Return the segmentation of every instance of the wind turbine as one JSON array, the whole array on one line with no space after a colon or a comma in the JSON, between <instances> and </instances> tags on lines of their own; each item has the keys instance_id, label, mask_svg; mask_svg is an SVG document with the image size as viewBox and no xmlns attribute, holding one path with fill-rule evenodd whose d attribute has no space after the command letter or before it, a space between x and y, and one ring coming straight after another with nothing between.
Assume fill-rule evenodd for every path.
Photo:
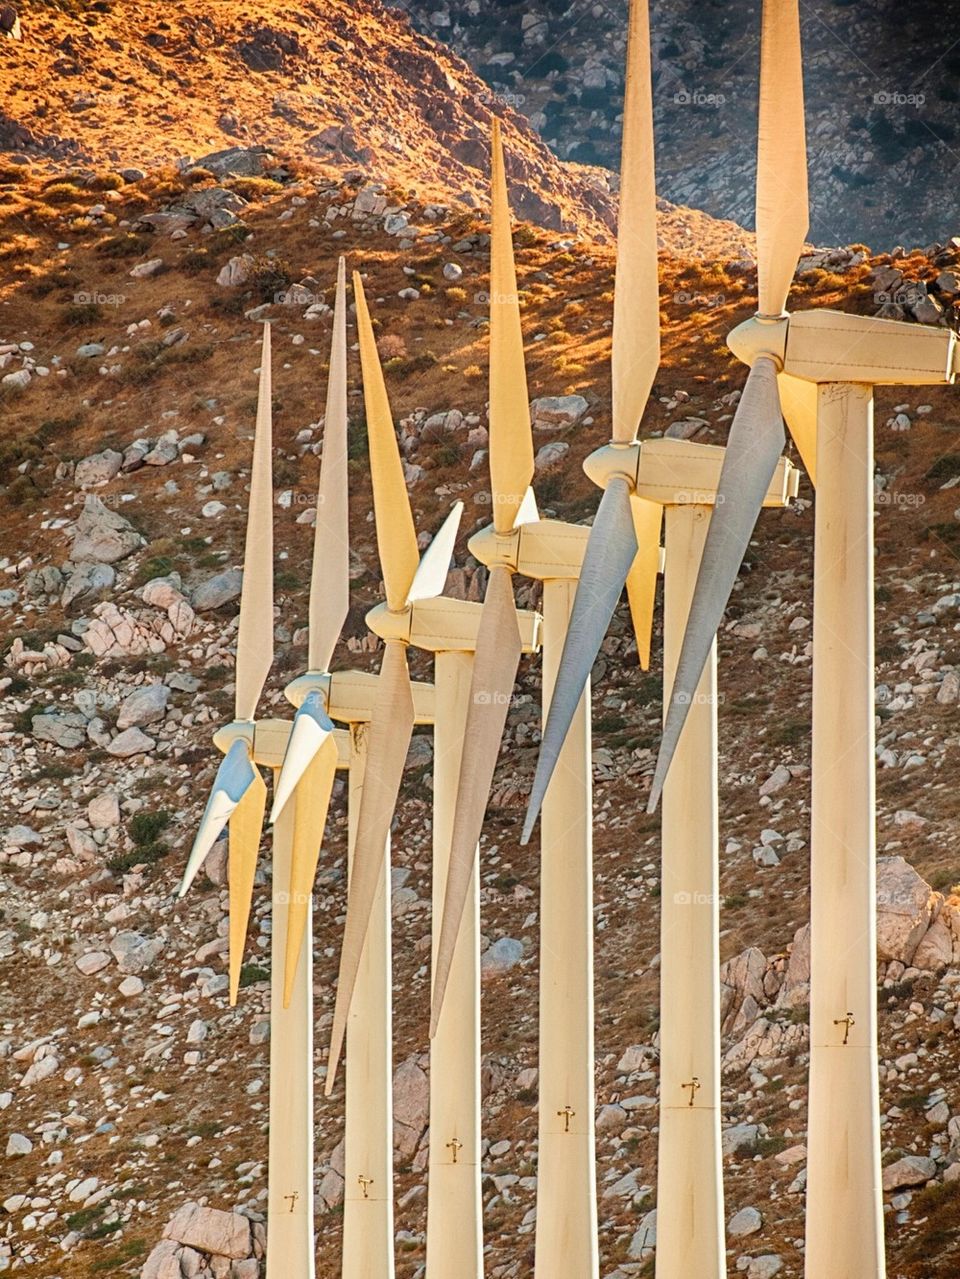
<instances>
[{"instance_id":1,"label":"wind turbine","mask_svg":"<svg viewBox=\"0 0 960 1279\"><path fill-rule=\"evenodd\" d=\"M638 550L658 548L661 519L665 514L664 685L673 679L724 453L720 448L664 438L638 443L637 430L657 371L660 341L648 14L639 1L631 9L613 334L613 441L586 459L585 470L605 491L592 529L544 735L524 831L529 835L561 754L571 721L570 712L588 683L589 674L625 582L637 615L630 584ZM657 1279L718 1279L726 1273L720 1118L719 941L716 666L714 650L694 694L690 723L665 799L662 830L659 1141ZM765 504L783 506L796 489L796 473L784 462L764 493Z\"/></svg>"},{"instance_id":2,"label":"wind turbine","mask_svg":"<svg viewBox=\"0 0 960 1279\"><path fill-rule=\"evenodd\" d=\"M498 123L493 121L490 313L490 455L493 525L470 539L470 551L490 569L477 640L453 828L450 861L435 969L432 1019L434 1032L448 1002L447 981L521 651L511 580L515 573L543 582L543 700L549 706L589 531L586 527L538 519L529 486L533 473L533 448L505 174ZM598 1272L595 1176L591 772L589 698L578 696L570 713L575 722L561 754L562 781L546 798L541 846L539 1104L539 1139L535 1273L538 1279L589 1279ZM659 551L655 534L652 546L645 541L633 579L640 651L647 652Z\"/></svg>"},{"instance_id":3,"label":"wind turbine","mask_svg":"<svg viewBox=\"0 0 960 1279\"><path fill-rule=\"evenodd\" d=\"M224 754L188 861L179 893L183 898L217 838L229 821L229 948L230 1002L235 1005L265 807L266 787L258 765L278 770L288 727L280 721L254 721L254 715L273 656L273 573L271 444L270 325L264 330L237 644L235 719L216 734L214 742ZM308 964L301 964L284 1006L282 958L287 946L288 902L277 886L288 881L292 861L303 854L303 844L321 840L323 831L306 819L312 815L312 803L298 793L296 805L290 805L274 830L268 1193L268 1279L314 1278L313 1196L313 1021L311 973Z\"/></svg>"},{"instance_id":4,"label":"wind turbine","mask_svg":"<svg viewBox=\"0 0 960 1279\"><path fill-rule=\"evenodd\" d=\"M444 1010L430 1049L430 1133L426 1257L427 1279L483 1279L482 1205L480 1175L480 1042L479 889L475 850L463 927L458 935ZM462 752L481 605L432 594L430 598L411 600L401 613L379 604L366 618L371 631L385 639L399 635L402 641L435 654L433 833L433 894L434 953L438 944L449 861L454 805ZM359 277L353 286L358 300L359 338L365 390L374 502L379 544L410 541L409 550L415 555L414 525L380 364ZM457 503L426 553L422 564L431 563L431 592L443 589L463 506ZM523 651L534 651L540 618L530 611L518 614Z\"/></svg>"},{"instance_id":5,"label":"wind turbine","mask_svg":"<svg viewBox=\"0 0 960 1279\"><path fill-rule=\"evenodd\" d=\"M805 1269L809 1279L883 1279L884 1259L877 1067L873 549L873 386L951 384L957 376L957 339L947 330L823 310L789 315L782 310L806 231L807 211L800 35L797 0L765 0L763 18L757 214L760 314L734 330L727 342L752 371L732 426L717 505L714 510L667 716L652 803L669 767L684 722L689 694L697 684L758 514L758 500L785 439L775 383L778 375L791 431L817 489L815 502L812 754L810 1087L809 1091Z\"/></svg>"}]
</instances>

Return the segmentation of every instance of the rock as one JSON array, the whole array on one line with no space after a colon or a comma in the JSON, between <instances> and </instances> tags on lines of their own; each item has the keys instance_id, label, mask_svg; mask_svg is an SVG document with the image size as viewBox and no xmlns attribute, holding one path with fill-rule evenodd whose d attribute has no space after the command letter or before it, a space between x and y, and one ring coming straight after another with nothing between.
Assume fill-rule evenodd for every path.
<instances>
[{"instance_id":1,"label":"rock","mask_svg":"<svg viewBox=\"0 0 960 1279\"><path fill-rule=\"evenodd\" d=\"M586 413L589 406L587 400L579 394L559 397L549 396L536 399L531 402L530 408L533 430L560 430L575 425Z\"/></svg>"},{"instance_id":2,"label":"rock","mask_svg":"<svg viewBox=\"0 0 960 1279\"><path fill-rule=\"evenodd\" d=\"M28 1088L51 1077L59 1069L59 1061L55 1056L47 1055L34 1060L21 1079L20 1088Z\"/></svg>"},{"instance_id":3,"label":"rock","mask_svg":"<svg viewBox=\"0 0 960 1279\"><path fill-rule=\"evenodd\" d=\"M135 997L142 993L144 989L144 982L139 976L126 976L117 989L124 998L130 998Z\"/></svg>"},{"instance_id":4,"label":"rock","mask_svg":"<svg viewBox=\"0 0 960 1279\"><path fill-rule=\"evenodd\" d=\"M882 1172L882 1186L885 1191L891 1191L906 1187L922 1186L936 1174L936 1164L934 1160L927 1157L916 1155L908 1155L885 1167Z\"/></svg>"},{"instance_id":5,"label":"rock","mask_svg":"<svg viewBox=\"0 0 960 1279\"><path fill-rule=\"evenodd\" d=\"M792 780L792 775L787 767L779 764L760 787L759 792L762 797L774 794L783 789Z\"/></svg>"},{"instance_id":6,"label":"rock","mask_svg":"<svg viewBox=\"0 0 960 1279\"><path fill-rule=\"evenodd\" d=\"M143 465L159 467L168 465L176 460L179 454L179 449L175 433L171 432L160 438L153 447L143 456Z\"/></svg>"},{"instance_id":7,"label":"rock","mask_svg":"<svg viewBox=\"0 0 960 1279\"><path fill-rule=\"evenodd\" d=\"M128 521L116 511L107 508L99 498L89 494L85 500L84 507L76 525L76 530L70 556L73 561L92 561L109 564L124 558L140 548L144 544L144 540Z\"/></svg>"},{"instance_id":8,"label":"rock","mask_svg":"<svg viewBox=\"0 0 960 1279\"><path fill-rule=\"evenodd\" d=\"M110 563L79 562L75 564L69 574L60 599L61 606L66 608L77 599L89 595L96 595L113 587L116 579L116 572Z\"/></svg>"},{"instance_id":9,"label":"rock","mask_svg":"<svg viewBox=\"0 0 960 1279\"><path fill-rule=\"evenodd\" d=\"M954 961L954 937L950 927L942 915L935 919L923 937L913 955L911 962L913 966L924 971L941 972Z\"/></svg>"},{"instance_id":10,"label":"rock","mask_svg":"<svg viewBox=\"0 0 960 1279\"><path fill-rule=\"evenodd\" d=\"M723 1035L740 1034L757 1019L766 1000L763 982L767 964L765 955L757 947L752 947L725 962L720 968L721 990L721 1025Z\"/></svg>"},{"instance_id":11,"label":"rock","mask_svg":"<svg viewBox=\"0 0 960 1279\"><path fill-rule=\"evenodd\" d=\"M186 1202L174 1215L163 1231L164 1238L214 1255L238 1260L247 1258L251 1251L250 1224L247 1218L238 1214L202 1206L194 1202Z\"/></svg>"},{"instance_id":12,"label":"rock","mask_svg":"<svg viewBox=\"0 0 960 1279\"><path fill-rule=\"evenodd\" d=\"M795 933L785 976L778 993L776 1004L777 1008L791 1008L800 1007L809 1002L810 966L810 926L806 923Z\"/></svg>"},{"instance_id":13,"label":"rock","mask_svg":"<svg viewBox=\"0 0 960 1279\"><path fill-rule=\"evenodd\" d=\"M93 975L107 967L110 962L110 956L102 951L90 951L78 958L75 963L76 968L85 976Z\"/></svg>"},{"instance_id":14,"label":"rock","mask_svg":"<svg viewBox=\"0 0 960 1279\"><path fill-rule=\"evenodd\" d=\"M443 268L443 275L446 280L453 282L460 280L463 274L463 269L458 263L452 262L447 262Z\"/></svg>"},{"instance_id":15,"label":"rock","mask_svg":"<svg viewBox=\"0 0 960 1279\"><path fill-rule=\"evenodd\" d=\"M119 473L123 460L123 454L111 449L107 449L99 453L90 455L77 463L74 474L74 481L78 487L92 486L109 482Z\"/></svg>"},{"instance_id":16,"label":"rock","mask_svg":"<svg viewBox=\"0 0 960 1279\"><path fill-rule=\"evenodd\" d=\"M930 887L900 855L877 858L877 944L879 957L884 960L893 960L909 964L932 919L936 900Z\"/></svg>"},{"instance_id":17,"label":"rock","mask_svg":"<svg viewBox=\"0 0 960 1279\"><path fill-rule=\"evenodd\" d=\"M936 696L937 703L944 705L953 705L960 699L960 675L955 671L948 671L945 675Z\"/></svg>"},{"instance_id":18,"label":"rock","mask_svg":"<svg viewBox=\"0 0 960 1279\"><path fill-rule=\"evenodd\" d=\"M218 178L229 176L261 176L265 168L274 160L274 154L267 146L257 145L252 147L234 147L208 154L196 160L189 168L194 169L204 169L212 173Z\"/></svg>"},{"instance_id":19,"label":"rock","mask_svg":"<svg viewBox=\"0 0 960 1279\"><path fill-rule=\"evenodd\" d=\"M481 956L480 965L482 978L488 978L500 975L511 970L522 960L524 951L523 942L506 936L495 941Z\"/></svg>"},{"instance_id":20,"label":"rock","mask_svg":"<svg viewBox=\"0 0 960 1279\"><path fill-rule=\"evenodd\" d=\"M722 1153L726 1156L738 1153L753 1146L759 1136L759 1127L755 1124L741 1123L724 1129L721 1137Z\"/></svg>"},{"instance_id":21,"label":"rock","mask_svg":"<svg viewBox=\"0 0 960 1279\"><path fill-rule=\"evenodd\" d=\"M552 441L540 447L535 458L535 473L541 474L549 470L558 464L569 449L569 445L565 442L559 441Z\"/></svg>"},{"instance_id":22,"label":"rock","mask_svg":"<svg viewBox=\"0 0 960 1279\"><path fill-rule=\"evenodd\" d=\"M164 263L162 258L154 258L145 261L134 266L129 273L130 278L138 279L150 277L159 273L164 268Z\"/></svg>"},{"instance_id":23,"label":"rock","mask_svg":"<svg viewBox=\"0 0 960 1279\"><path fill-rule=\"evenodd\" d=\"M653 1209L645 1214L631 1240L628 1250L628 1257L633 1260L644 1260L654 1255L657 1237L657 1210Z\"/></svg>"},{"instance_id":24,"label":"rock","mask_svg":"<svg viewBox=\"0 0 960 1279\"><path fill-rule=\"evenodd\" d=\"M213 610L240 597L242 585L242 570L231 569L220 573L208 579L193 592L192 603L195 610L199 612Z\"/></svg>"},{"instance_id":25,"label":"rock","mask_svg":"<svg viewBox=\"0 0 960 1279\"><path fill-rule=\"evenodd\" d=\"M15 825L8 830L4 837L5 846L22 849L41 846L43 842L43 837L40 833L25 825Z\"/></svg>"},{"instance_id":26,"label":"rock","mask_svg":"<svg viewBox=\"0 0 960 1279\"><path fill-rule=\"evenodd\" d=\"M183 1279L183 1272L180 1265L181 1247L176 1241L163 1239L151 1251L140 1273L140 1279Z\"/></svg>"},{"instance_id":27,"label":"rock","mask_svg":"<svg viewBox=\"0 0 960 1279\"><path fill-rule=\"evenodd\" d=\"M127 758L137 754L143 754L148 753L156 747L156 741L145 734L139 728L133 727L122 732L110 742L106 749L108 753L118 758Z\"/></svg>"},{"instance_id":28,"label":"rock","mask_svg":"<svg viewBox=\"0 0 960 1279\"><path fill-rule=\"evenodd\" d=\"M145 685L127 696L121 705L117 720L117 728L123 730L133 727L143 727L163 719L166 713L171 690L164 684L157 683Z\"/></svg>"},{"instance_id":29,"label":"rock","mask_svg":"<svg viewBox=\"0 0 960 1279\"><path fill-rule=\"evenodd\" d=\"M217 286L225 287L237 287L247 282L255 264L255 260L250 254L242 254L229 259L220 271L216 279Z\"/></svg>"},{"instance_id":30,"label":"rock","mask_svg":"<svg viewBox=\"0 0 960 1279\"><path fill-rule=\"evenodd\" d=\"M120 813L118 797L115 792L107 791L92 798L87 807L88 819L93 830L102 830L118 826L120 821Z\"/></svg>"},{"instance_id":31,"label":"rock","mask_svg":"<svg viewBox=\"0 0 960 1279\"><path fill-rule=\"evenodd\" d=\"M33 1148L33 1144L30 1139L20 1133L14 1132L9 1135L6 1150L7 1157L23 1156L29 1154Z\"/></svg>"},{"instance_id":32,"label":"rock","mask_svg":"<svg viewBox=\"0 0 960 1279\"><path fill-rule=\"evenodd\" d=\"M735 1237L742 1237L751 1235L758 1232L762 1226L762 1218L760 1212L754 1207L747 1207L740 1210L731 1217L727 1227L728 1234Z\"/></svg>"},{"instance_id":33,"label":"rock","mask_svg":"<svg viewBox=\"0 0 960 1279\"><path fill-rule=\"evenodd\" d=\"M63 749L75 749L84 743L86 739L87 719L80 713L67 711L57 711L35 715L31 719L33 737L37 740L51 743Z\"/></svg>"},{"instance_id":34,"label":"rock","mask_svg":"<svg viewBox=\"0 0 960 1279\"><path fill-rule=\"evenodd\" d=\"M783 1265L782 1258L776 1254L767 1254L751 1259L746 1271L747 1279L770 1279L780 1271Z\"/></svg>"},{"instance_id":35,"label":"rock","mask_svg":"<svg viewBox=\"0 0 960 1279\"><path fill-rule=\"evenodd\" d=\"M164 941L158 937L148 938L136 932L124 931L117 934L110 942L110 950L114 957L121 972L127 975L138 975L151 966L156 960L164 948Z\"/></svg>"},{"instance_id":36,"label":"rock","mask_svg":"<svg viewBox=\"0 0 960 1279\"><path fill-rule=\"evenodd\" d=\"M429 1082L427 1076L418 1063L416 1057L410 1056L395 1071L393 1083L394 1115L394 1148L398 1157L403 1159L411 1157L416 1149L427 1123L429 1111Z\"/></svg>"}]
</instances>

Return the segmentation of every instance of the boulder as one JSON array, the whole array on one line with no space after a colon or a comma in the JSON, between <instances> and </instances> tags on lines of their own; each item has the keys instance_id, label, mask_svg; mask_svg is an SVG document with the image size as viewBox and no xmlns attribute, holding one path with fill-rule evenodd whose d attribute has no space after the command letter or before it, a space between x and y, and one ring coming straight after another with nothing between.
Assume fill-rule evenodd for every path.
<instances>
[{"instance_id":1,"label":"boulder","mask_svg":"<svg viewBox=\"0 0 960 1279\"><path fill-rule=\"evenodd\" d=\"M206 155L193 162L191 169L205 169L219 178L230 176L261 176L266 168L274 159L274 153L266 146L258 145L251 147L233 147Z\"/></svg>"},{"instance_id":2,"label":"boulder","mask_svg":"<svg viewBox=\"0 0 960 1279\"><path fill-rule=\"evenodd\" d=\"M877 862L877 945L880 958L887 961L893 960L909 964L935 913L936 895L918 873L900 856L880 857Z\"/></svg>"},{"instance_id":3,"label":"boulder","mask_svg":"<svg viewBox=\"0 0 960 1279\"><path fill-rule=\"evenodd\" d=\"M394 1118L394 1148L398 1157L402 1159L411 1157L416 1149L427 1123L429 1111L429 1082L426 1074L419 1065L416 1057L410 1056L398 1067L394 1075L393 1086Z\"/></svg>"},{"instance_id":4,"label":"boulder","mask_svg":"<svg viewBox=\"0 0 960 1279\"><path fill-rule=\"evenodd\" d=\"M653 1256L656 1248L657 1232L657 1210L653 1209L645 1214L631 1240L628 1250L628 1255L631 1260L644 1260Z\"/></svg>"},{"instance_id":5,"label":"boulder","mask_svg":"<svg viewBox=\"0 0 960 1279\"><path fill-rule=\"evenodd\" d=\"M885 1167L882 1173L882 1186L885 1191L892 1191L907 1187L922 1186L936 1174L936 1166L935 1161L925 1156L908 1155Z\"/></svg>"},{"instance_id":6,"label":"boulder","mask_svg":"<svg viewBox=\"0 0 960 1279\"><path fill-rule=\"evenodd\" d=\"M495 977L509 971L522 960L524 952L523 942L506 936L495 941L483 954L480 962L481 974L483 978Z\"/></svg>"},{"instance_id":7,"label":"boulder","mask_svg":"<svg viewBox=\"0 0 960 1279\"><path fill-rule=\"evenodd\" d=\"M163 1231L163 1238L218 1256L241 1260L248 1257L251 1252L251 1240L250 1223L247 1218L235 1213L203 1206L193 1202L186 1202L174 1215Z\"/></svg>"},{"instance_id":8,"label":"boulder","mask_svg":"<svg viewBox=\"0 0 960 1279\"><path fill-rule=\"evenodd\" d=\"M148 938L131 930L118 933L110 942L110 950L114 957L121 972L126 975L138 975L151 966L162 952L164 945L163 939L158 937Z\"/></svg>"},{"instance_id":9,"label":"boulder","mask_svg":"<svg viewBox=\"0 0 960 1279\"><path fill-rule=\"evenodd\" d=\"M116 572L109 563L79 562L71 566L60 600L61 606L66 608L76 599L108 590L115 584Z\"/></svg>"},{"instance_id":10,"label":"boulder","mask_svg":"<svg viewBox=\"0 0 960 1279\"><path fill-rule=\"evenodd\" d=\"M107 449L101 452L87 456L76 465L74 476L75 484L79 487L87 487L107 483L119 473L123 460L123 454L111 449Z\"/></svg>"},{"instance_id":11,"label":"boulder","mask_svg":"<svg viewBox=\"0 0 960 1279\"><path fill-rule=\"evenodd\" d=\"M568 450L570 445L562 441L551 441L540 448L536 455L534 465L536 474L541 474L558 465Z\"/></svg>"},{"instance_id":12,"label":"boulder","mask_svg":"<svg viewBox=\"0 0 960 1279\"><path fill-rule=\"evenodd\" d=\"M89 802L87 809L88 819L92 828L96 830L110 829L119 825L120 819L119 801L115 791L106 791L92 798Z\"/></svg>"},{"instance_id":13,"label":"boulder","mask_svg":"<svg viewBox=\"0 0 960 1279\"><path fill-rule=\"evenodd\" d=\"M546 430L558 430L567 428L577 423L586 413L589 406L587 400L579 394L559 397L553 396L540 397L531 402L530 409L533 429Z\"/></svg>"},{"instance_id":14,"label":"boulder","mask_svg":"<svg viewBox=\"0 0 960 1279\"><path fill-rule=\"evenodd\" d=\"M241 569L228 569L206 580L192 593L192 606L197 612L213 610L240 597L243 575Z\"/></svg>"},{"instance_id":15,"label":"boulder","mask_svg":"<svg viewBox=\"0 0 960 1279\"><path fill-rule=\"evenodd\" d=\"M245 283L249 278L254 265L254 258L247 253L230 258L220 271L216 279L217 286L226 287L237 287Z\"/></svg>"},{"instance_id":16,"label":"boulder","mask_svg":"<svg viewBox=\"0 0 960 1279\"><path fill-rule=\"evenodd\" d=\"M137 754L150 753L156 746L156 741L145 734L138 727L132 727L120 733L110 743L106 748L108 753L118 758L127 758Z\"/></svg>"},{"instance_id":17,"label":"boulder","mask_svg":"<svg viewBox=\"0 0 960 1279\"><path fill-rule=\"evenodd\" d=\"M172 1240L163 1239L151 1251L140 1273L140 1279L183 1279L183 1273L180 1263L182 1249L179 1244Z\"/></svg>"},{"instance_id":18,"label":"boulder","mask_svg":"<svg viewBox=\"0 0 960 1279\"><path fill-rule=\"evenodd\" d=\"M56 711L32 716L32 736L37 740L53 744L63 749L75 749L86 741L87 720L81 713L68 711Z\"/></svg>"},{"instance_id":19,"label":"boulder","mask_svg":"<svg viewBox=\"0 0 960 1279\"><path fill-rule=\"evenodd\" d=\"M123 730L133 727L143 727L163 719L166 713L170 695L170 690L165 684L155 683L145 685L130 694L121 705L117 720L117 728Z\"/></svg>"},{"instance_id":20,"label":"boulder","mask_svg":"<svg viewBox=\"0 0 960 1279\"><path fill-rule=\"evenodd\" d=\"M110 956L102 951L91 951L79 957L75 963L76 968L85 976L93 975L107 967L110 962Z\"/></svg>"},{"instance_id":21,"label":"boulder","mask_svg":"<svg viewBox=\"0 0 960 1279\"><path fill-rule=\"evenodd\" d=\"M124 558L140 548L145 540L119 512L110 509L95 495L87 495L83 510L77 522L70 557L73 561L91 561L108 564Z\"/></svg>"},{"instance_id":22,"label":"boulder","mask_svg":"<svg viewBox=\"0 0 960 1279\"><path fill-rule=\"evenodd\" d=\"M756 1208L751 1206L741 1209L731 1217L727 1227L728 1234L735 1237L745 1237L758 1232L762 1226L762 1216Z\"/></svg>"},{"instance_id":23,"label":"boulder","mask_svg":"<svg viewBox=\"0 0 960 1279\"><path fill-rule=\"evenodd\" d=\"M806 923L795 933L785 975L777 997L776 1006L780 1008L794 1008L809 1003L810 967L810 926Z\"/></svg>"}]
</instances>

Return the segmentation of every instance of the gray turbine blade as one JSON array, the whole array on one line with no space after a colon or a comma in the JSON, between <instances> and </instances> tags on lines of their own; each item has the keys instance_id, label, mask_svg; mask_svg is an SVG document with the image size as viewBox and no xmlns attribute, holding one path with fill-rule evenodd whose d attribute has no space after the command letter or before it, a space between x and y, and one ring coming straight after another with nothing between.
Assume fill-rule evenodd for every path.
<instances>
[{"instance_id":1,"label":"gray turbine blade","mask_svg":"<svg viewBox=\"0 0 960 1279\"><path fill-rule=\"evenodd\" d=\"M540 749L536 772L521 838L522 845L528 842L572 721L638 549L628 482L619 476L607 482L588 541Z\"/></svg>"},{"instance_id":2,"label":"gray turbine blade","mask_svg":"<svg viewBox=\"0 0 960 1279\"><path fill-rule=\"evenodd\" d=\"M775 363L767 357L760 357L752 368L731 427L713 509L666 716L659 754L647 810L655 810L691 704L701 677L765 497L785 444L785 430L780 408ZM666 570L669 574L669 545Z\"/></svg>"}]
</instances>

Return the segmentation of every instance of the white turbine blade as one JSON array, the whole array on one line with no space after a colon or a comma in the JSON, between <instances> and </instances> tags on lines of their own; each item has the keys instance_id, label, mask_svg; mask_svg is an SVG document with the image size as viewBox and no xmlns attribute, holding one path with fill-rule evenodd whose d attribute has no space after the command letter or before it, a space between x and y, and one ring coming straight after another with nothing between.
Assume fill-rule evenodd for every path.
<instances>
[{"instance_id":1,"label":"white turbine blade","mask_svg":"<svg viewBox=\"0 0 960 1279\"><path fill-rule=\"evenodd\" d=\"M183 876L178 895L181 899L187 892L213 846L225 828L229 819L251 784L255 781L257 774L250 757L248 743L241 738L233 742L218 769Z\"/></svg>"},{"instance_id":2,"label":"white turbine blade","mask_svg":"<svg viewBox=\"0 0 960 1279\"><path fill-rule=\"evenodd\" d=\"M730 431L713 508L666 715L663 734L648 806L650 813L655 809L684 724L772 478L778 464L786 439L779 401L776 366L769 357L760 357L752 368Z\"/></svg>"},{"instance_id":3,"label":"white turbine blade","mask_svg":"<svg viewBox=\"0 0 960 1279\"><path fill-rule=\"evenodd\" d=\"M445 894L434 971L430 1035L436 1034L487 805L522 650L510 570L502 564L491 568L478 630L467 717L463 737L463 745Z\"/></svg>"},{"instance_id":4,"label":"white turbine blade","mask_svg":"<svg viewBox=\"0 0 960 1279\"><path fill-rule=\"evenodd\" d=\"M349 607L349 555L347 433L347 361L345 260L339 260L323 438L309 605L308 666L312 671L327 671Z\"/></svg>"},{"instance_id":5,"label":"white turbine blade","mask_svg":"<svg viewBox=\"0 0 960 1279\"><path fill-rule=\"evenodd\" d=\"M541 744L537 767L521 838L522 845L528 842L579 702L638 550L629 486L624 478L613 476L605 488L588 541Z\"/></svg>"},{"instance_id":6,"label":"white turbine blade","mask_svg":"<svg viewBox=\"0 0 960 1279\"><path fill-rule=\"evenodd\" d=\"M289 800L310 764L335 728L327 715L322 695L315 691L308 694L295 715L281 770L275 786L274 799L269 821L274 823Z\"/></svg>"},{"instance_id":7,"label":"white turbine blade","mask_svg":"<svg viewBox=\"0 0 960 1279\"><path fill-rule=\"evenodd\" d=\"M453 506L440 529L422 556L407 598L407 602L435 598L441 594L446 583L463 509L463 502L457 501Z\"/></svg>"},{"instance_id":8,"label":"white turbine blade","mask_svg":"<svg viewBox=\"0 0 960 1279\"><path fill-rule=\"evenodd\" d=\"M763 0L756 211L759 311L765 315L778 315L783 311L809 227L808 185L801 45L798 0Z\"/></svg>"},{"instance_id":9,"label":"white turbine blade","mask_svg":"<svg viewBox=\"0 0 960 1279\"><path fill-rule=\"evenodd\" d=\"M236 675L236 720L252 720L273 659L273 505L271 456L272 432L271 350L270 325L265 323L264 329L254 446L253 454L237 640Z\"/></svg>"},{"instance_id":10,"label":"white turbine blade","mask_svg":"<svg viewBox=\"0 0 960 1279\"><path fill-rule=\"evenodd\" d=\"M514 529L529 523L537 522L540 518L533 487L528 487L514 521Z\"/></svg>"},{"instance_id":11,"label":"white turbine blade","mask_svg":"<svg viewBox=\"0 0 960 1279\"><path fill-rule=\"evenodd\" d=\"M633 442L660 363L660 337L655 172L648 0L632 0L630 7L623 128L611 364L612 374L612 439L619 444Z\"/></svg>"}]
</instances>

